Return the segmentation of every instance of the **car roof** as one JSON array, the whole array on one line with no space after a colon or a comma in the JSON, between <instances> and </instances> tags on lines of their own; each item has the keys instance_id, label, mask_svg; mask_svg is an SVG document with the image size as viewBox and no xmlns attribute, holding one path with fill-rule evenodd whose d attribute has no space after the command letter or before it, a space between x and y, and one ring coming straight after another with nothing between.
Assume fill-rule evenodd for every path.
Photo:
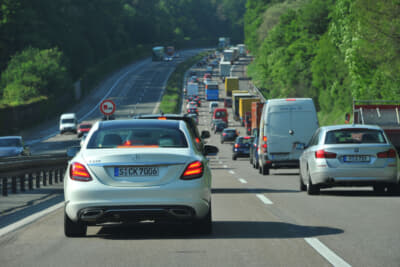
<instances>
[{"instance_id":1,"label":"car roof","mask_svg":"<svg viewBox=\"0 0 400 267\"><path fill-rule=\"evenodd\" d=\"M234 128L225 128L224 131L236 131L236 129Z\"/></svg>"}]
</instances>

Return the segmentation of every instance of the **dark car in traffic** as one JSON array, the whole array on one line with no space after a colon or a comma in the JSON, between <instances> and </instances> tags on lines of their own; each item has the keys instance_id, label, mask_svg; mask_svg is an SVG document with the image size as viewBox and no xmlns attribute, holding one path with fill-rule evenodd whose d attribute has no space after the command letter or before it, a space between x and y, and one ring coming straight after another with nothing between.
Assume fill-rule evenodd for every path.
<instances>
[{"instance_id":1,"label":"dark car in traffic","mask_svg":"<svg viewBox=\"0 0 400 267\"><path fill-rule=\"evenodd\" d=\"M238 137L237 137L233 145L233 150L232 159L235 160L239 157L249 157L250 149L250 147L253 141L254 137L252 136L240 136Z\"/></svg>"},{"instance_id":2,"label":"dark car in traffic","mask_svg":"<svg viewBox=\"0 0 400 267\"><path fill-rule=\"evenodd\" d=\"M258 169L258 152L257 154L258 146L258 136L256 136L255 138L254 136L253 142L250 147L249 156L249 160L253 167Z\"/></svg>"},{"instance_id":3,"label":"dark car in traffic","mask_svg":"<svg viewBox=\"0 0 400 267\"><path fill-rule=\"evenodd\" d=\"M221 144L222 144L227 141L236 141L234 140L238 137L238 133L236 129L232 128L226 128L222 131L221 138Z\"/></svg>"},{"instance_id":4,"label":"dark car in traffic","mask_svg":"<svg viewBox=\"0 0 400 267\"><path fill-rule=\"evenodd\" d=\"M221 120L222 121L216 121L214 124L214 125L213 129L214 133L221 132L226 128L227 128L227 126L226 122L225 122Z\"/></svg>"}]
</instances>

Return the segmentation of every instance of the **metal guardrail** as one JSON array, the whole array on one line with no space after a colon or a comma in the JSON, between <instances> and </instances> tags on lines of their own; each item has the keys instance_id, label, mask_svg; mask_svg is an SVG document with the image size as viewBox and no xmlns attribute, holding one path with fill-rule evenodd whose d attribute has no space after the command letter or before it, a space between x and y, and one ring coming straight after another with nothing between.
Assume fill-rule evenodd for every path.
<instances>
[{"instance_id":1,"label":"metal guardrail","mask_svg":"<svg viewBox=\"0 0 400 267\"><path fill-rule=\"evenodd\" d=\"M0 186L2 195L6 196L10 193L14 194L20 192L24 192L27 190L31 190L56 183L62 182L69 158L64 154L54 154L50 155L31 156L23 157L19 157L0 159Z\"/></svg>"}]
</instances>

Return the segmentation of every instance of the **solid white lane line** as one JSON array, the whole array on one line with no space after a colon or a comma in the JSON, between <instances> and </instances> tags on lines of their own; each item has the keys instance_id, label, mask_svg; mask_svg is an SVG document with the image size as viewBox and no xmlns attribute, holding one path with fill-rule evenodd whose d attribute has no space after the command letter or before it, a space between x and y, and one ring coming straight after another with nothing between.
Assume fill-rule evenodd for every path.
<instances>
[{"instance_id":1,"label":"solid white lane line","mask_svg":"<svg viewBox=\"0 0 400 267\"><path fill-rule=\"evenodd\" d=\"M61 202L44 210L37 213L31 215L23 219L5 227L0 229L0 237L11 232L23 227L41 218L46 215L59 209L63 207L64 207L64 202Z\"/></svg>"},{"instance_id":2,"label":"solid white lane line","mask_svg":"<svg viewBox=\"0 0 400 267\"><path fill-rule=\"evenodd\" d=\"M351 265L349 264L332 251L316 238L304 238L307 243L313 248L330 263L334 266L337 267L351 267Z\"/></svg>"},{"instance_id":3,"label":"solid white lane line","mask_svg":"<svg viewBox=\"0 0 400 267\"><path fill-rule=\"evenodd\" d=\"M272 205L274 203L262 194L258 194L256 195L264 204L268 205Z\"/></svg>"},{"instance_id":4,"label":"solid white lane line","mask_svg":"<svg viewBox=\"0 0 400 267\"><path fill-rule=\"evenodd\" d=\"M241 178L239 179L238 179L241 183L246 184L247 184L247 181Z\"/></svg>"},{"instance_id":5,"label":"solid white lane line","mask_svg":"<svg viewBox=\"0 0 400 267\"><path fill-rule=\"evenodd\" d=\"M230 170L229 172L230 174L234 174L236 173L232 170Z\"/></svg>"}]
</instances>

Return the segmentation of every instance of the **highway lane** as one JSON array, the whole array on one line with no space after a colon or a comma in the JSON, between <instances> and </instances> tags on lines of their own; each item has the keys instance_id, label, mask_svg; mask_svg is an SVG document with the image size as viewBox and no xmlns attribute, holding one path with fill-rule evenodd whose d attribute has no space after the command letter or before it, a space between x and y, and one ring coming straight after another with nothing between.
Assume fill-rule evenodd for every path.
<instances>
[{"instance_id":1,"label":"highway lane","mask_svg":"<svg viewBox=\"0 0 400 267\"><path fill-rule=\"evenodd\" d=\"M400 242L399 230L400 198L396 196L376 195L368 188L339 188L322 190L320 196L310 196L298 190L298 170L272 170L271 175L263 176L249 164L248 159L240 159L233 161L231 157L231 144L220 144L219 135L213 135L207 142L220 148L219 156L209 158L213 176L213 219L214 233L209 236L193 235L189 229L178 226L166 225L162 226L146 225L139 226L89 227L87 238L66 239L63 234L63 213L61 209L22 229L0 238L0 252L1 266L69 266L73 265L100 266L116 265L123 266L319 266L330 266L330 262L319 253L318 246L312 247L307 241L314 245L319 241L327 247L328 251L335 253L341 261L329 254L324 254L338 266L346 266L346 262L353 266L400 266L400 259L398 249ZM200 129L209 129L210 118L207 102L203 100L203 105L200 109ZM231 119L229 124L244 133L244 129Z\"/></svg>"},{"instance_id":2,"label":"highway lane","mask_svg":"<svg viewBox=\"0 0 400 267\"><path fill-rule=\"evenodd\" d=\"M180 57L168 62L153 62L149 59L142 60L131 65L117 72L106 80L95 90L87 97L68 111L76 113L79 121L85 121L94 122L102 118L98 105L103 100L107 98L115 101L117 107L115 115L118 118L127 118L134 114L141 113L153 113L156 103L160 101L163 91L169 76L178 64L188 58L198 53L199 49L180 51ZM67 133L63 135L58 134L58 119L54 119L51 123L44 124L42 128L38 128L34 132L24 136L30 146L31 154L64 153L67 147L79 144L79 139L73 133Z\"/></svg>"}]
</instances>

